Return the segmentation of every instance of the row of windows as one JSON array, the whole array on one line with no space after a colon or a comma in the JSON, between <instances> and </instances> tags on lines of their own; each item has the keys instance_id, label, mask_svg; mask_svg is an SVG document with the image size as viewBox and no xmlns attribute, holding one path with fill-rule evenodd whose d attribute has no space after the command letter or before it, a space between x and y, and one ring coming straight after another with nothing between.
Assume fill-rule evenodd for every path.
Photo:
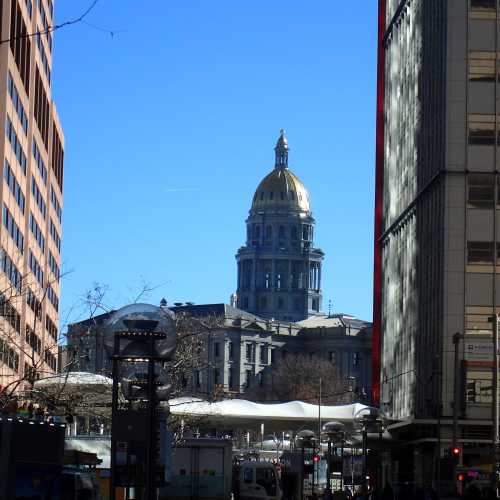
<instances>
[{"instance_id":1,"label":"row of windows","mask_svg":"<svg viewBox=\"0 0 500 500\"><path fill-rule=\"evenodd\" d=\"M495 253L494 242L470 241L467 244L467 263L470 265L493 265L496 261L496 265L500 265L500 243L496 243L496 256Z\"/></svg>"},{"instance_id":2,"label":"row of windows","mask_svg":"<svg viewBox=\"0 0 500 500\"><path fill-rule=\"evenodd\" d=\"M1 268L4 273L14 287L20 293L22 289L22 277L21 273L16 266L8 254L4 250L1 261Z\"/></svg>"},{"instance_id":3,"label":"row of windows","mask_svg":"<svg viewBox=\"0 0 500 500\"><path fill-rule=\"evenodd\" d=\"M60 269L55 258L50 250L49 249L48 262L49 267L57 281L59 282L60 276Z\"/></svg>"},{"instance_id":4,"label":"row of windows","mask_svg":"<svg viewBox=\"0 0 500 500\"><path fill-rule=\"evenodd\" d=\"M59 134L55 126L52 127L53 132L52 153L52 169L56 178L57 183L62 194L63 185L64 169L64 152Z\"/></svg>"},{"instance_id":5,"label":"row of windows","mask_svg":"<svg viewBox=\"0 0 500 500\"><path fill-rule=\"evenodd\" d=\"M60 253L61 247L61 242L60 237L54 224L51 218L50 217L49 224L49 231L54 242L56 246Z\"/></svg>"},{"instance_id":6,"label":"row of windows","mask_svg":"<svg viewBox=\"0 0 500 500\"><path fill-rule=\"evenodd\" d=\"M4 163L4 178L21 211L24 215L25 207L25 197L22 190L20 185L15 176L7 160L5 158Z\"/></svg>"},{"instance_id":7,"label":"row of windows","mask_svg":"<svg viewBox=\"0 0 500 500\"><path fill-rule=\"evenodd\" d=\"M45 10L41 1L37 0L38 9L40 13L40 15L49 46L50 50L51 52L52 50L52 36L50 32L50 27ZM52 11L53 7L51 5L51 17L52 15Z\"/></svg>"},{"instance_id":8,"label":"row of windows","mask_svg":"<svg viewBox=\"0 0 500 500\"><path fill-rule=\"evenodd\" d=\"M40 339L36 334L34 330L28 325L26 325L26 331L25 336L27 344L37 353L40 354L42 350L42 343Z\"/></svg>"},{"instance_id":9,"label":"row of windows","mask_svg":"<svg viewBox=\"0 0 500 500\"><path fill-rule=\"evenodd\" d=\"M11 73L9 71L8 76L7 85L9 93L14 109L15 109L25 134L27 134L28 128L28 117L25 111L24 107L22 103L17 89L14 83Z\"/></svg>"},{"instance_id":10,"label":"row of windows","mask_svg":"<svg viewBox=\"0 0 500 500\"><path fill-rule=\"evenodd\" d=\"M59 300L58 296L49 283L47 286L47 297L54 307L57 312L59 308Z\"/></svg>"},{"instance_id":11,"label":"row of windows","mask_svg":"<svg viewBox=\"0 0 500 500\"><path fill-rule=\"evenodd\" d=\"M48 151L49 123L50 117L49 113L50 109L49 103L41 77L37 67L35 64L35 84L34 107L34 117L46 148Z\"/></svg>"},{"instance_id":12,"label":"row of windows","mask_svg":"<svg viewBox=\"0 0 500 500\"><path fill-rule=\"evenodd\" d=\"M40 300L39 300L29 286L28 288L27 286L27 290L26 294L27 298L27 303L30 308L38 319L41 321L42 319L42 304Z\"/></svg>"},{"instance_id":13,"label":"row of windows","mask_svg":"<svg viewBox=\"0 0 500 500\"><path fill-rule=\"evenodd\" d=\"M31 47L31 42L25 22L17 0L11 0L11 11L10 34L10 48L17 67L27 95L29 95Z\"/></svg>"},{"instance_id":14,"label":"row of windows","mask_svg":"<svg viewBox=\"0 0 500 500\"><path fill-rule=\"evenodd\" d=\"M44 285L44 273L41 266L40 265L35 257L33 253L30 248L29 253L29 257L28 261L29 267L35 277L39 283L42 288Z\"/></svg>"},{"instance_id":15,"label":"row of windows","mask_svg":"<svg viewBox=\"0 0 500 500\"><path fill-rule=\"evenodd\" d=\"M261 236L261 226L258 224L253 224L252 226L248 225L247 228L247 238L249 239L260 240ZM313 241L313 229L312 225L302 224L302 239L306 241ZM270 240L273 236L273 226L267 225L263 234L264 240ZM299 233L299 227L293 224L290 229L290 236L292 240L297 240ZM283 239L287 237L286 227L281 224L278 228L277 236L279 239Z\"/></svg>"},{"instance_id":16,"label":"row of windows","mask_svg":"<svg viewBox=\"0 0 500 500\"><path fill-rule=\"evenodd\" d=\"M7 341L0 339L0 361L2 362L13 370L18 372L19 364L19 355L13 348L8 345Z\"/></svg>"},{"instance_id":17,"label":"row of windows","mask_svg":"<svg viewBox=\"0 0 500 500\"><path fill-rule=\"evenodd\" d=\"M48 81L50 82L51 80L51 72L48 60L43 43L41 37L40 33L37 33L36 37L37 45L41 59L43 68L46 75Z\"/></svg>"},{"instance_id":18,"label":"row of windows","mask_svg":"<svg viewBox=\"0 0 500 500\"><path fill-rule=\"evenodd\" d=\"M14 219L12 215L5 204L3 206L3 224L6 229L13 240L20 253L23 254L24 250L24 236L22 232L19 228Z\"/></svg>"},{"instance_id":19,"label":"row of windows","mask_svg":"<svg viewBox=\"0 0 500 500\"><path fill-rule=\"evenodd\" d=\"M32 175L31 189L32 195L35 200L38 207L44 219L46 218L46 204L44 200L43 196L36 182L34 177Z\"/></svg>"},{"instance_id":20,"label":"row of windows","mask_svg":"<svg viewBox=\"0 0 500 500\"><path fill-rule=\"evenodd\" d=\"M47 181L47 169L45 164L43 160L39 149L35 140L33 139L32 149L33 155L34 158L41 176L45 184Z\"/></svg>"},{"instance_id":21,"label":"row of windows","mask_svg":"<svg viewBox=\"0 0 500 500\"><path fill-rule=\"evenodd\" d=\"M30 216L29 221L30 229L42 252L43 254L45 251L45 239L39 226L35 219L35 218L31 212L30 211Z\"/></svg>"},{"instance_id":22,"label":"row of windows","mask_svg":"<svg viewBox=\"0 0 500 500\"><path fill-rule=\"evenodd\" d=\"M497 0L470 0L470 17L478 19L496 19L496 8Z\"/></svg>"},{"instance_id":23,"label":"row of windows","mask_svg":"<svg viewBox=\"0 0 500 500\"><path fill-rule=\"evenodd\" d=\"M51 187L51 192L50 196L52 205L55 211L58 218L59 222L62 222L62 210L58 200L54 189L52 185Z\"/></svg>"},{"instance_id":24,"label":"row of windows","mask_svg":"<svg viewBox=\"0 0 500 500\"><path fill-rule=\"evenodd\" d=\"M24 174L26 174L27 166L27 159L22 146L19 140L15 131L12 123L9 117L7 117L6 122L6 135L9 141L14 152L18 162L22 169Z\"/></svg>"},{"instance_id":25,"label":"row of windows","mask_svg":"<svg viewBox=\"0 0 500 500\"><path fill-rule=\"evenodd\" d=\"M50 318L48 315L46 315L45 322L46 329L49 334L53 339L56 343L57 341L58 335L57 328L55 324Z\"/></svg>"},{"instance_id":26,"label":"row of windows","mask_svg":"<svg viewBox=\"0 0 500 500\"><path fill-rule=\"evenodd\" d=\"M13 329L19 334L21 334L21 317L15 307L11 304L10 300L5 297L1 292L0 294L0 316L6 319Z\"/></svg>"},{"instance_id":27,"label":"row of windows","mask_svg":"<svg viewBox=\"0 0 500 500\"><path fill-rule=\"evenodd\" d=\"M32 17L32 1L30 0L26 0L26 4L27 8L30 18Z\"/></svg>"},{"instance_id":28,"label":"row of windows","mask_svg":"<svg viewBox=\"0 0 500 500\"><path fill-rule=\"evenodd\" d=\"M302 196L301 192L296 195L295 191L292 190L287 193L282 191L276 193L276 200L282 200L280 201L291 200L295 200L296 198L300 201L302 201ZM275 200L274 191L268 191L267 194L267 199L271 201ZM264 201L266 197L266 191L261 191L259 195L260 201Z\"/></svg>"}]
</instances>

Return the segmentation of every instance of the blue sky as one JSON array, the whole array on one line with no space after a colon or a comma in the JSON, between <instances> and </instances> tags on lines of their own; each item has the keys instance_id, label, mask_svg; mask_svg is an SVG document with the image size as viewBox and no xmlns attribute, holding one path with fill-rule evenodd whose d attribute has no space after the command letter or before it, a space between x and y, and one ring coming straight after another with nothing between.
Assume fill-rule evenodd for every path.
<instances>
[{"instance_id":1,"label":"blue sky","mask_svg":"<svg viewBox=\"0 0 500 500\"><path fill-rule=\"evenodd\" d=\"M372 282L376 57L376 1L364 1L362 10L353 3L327 0L257 0L251 1L227 0L100 0L86 19L89 24L80 23L60 30L55 34L53 92L65 132L66 144L64 194L63 269L61 322L80 320L86 314L80 298L97 282L110 287L104 302L111 307L131 302L144 282L157 286L146 299L155 304L164 296L168 301L227 302L236 285L235 251L245 242L245 219L256 187L273 166L273 148L281 127L286 129L290 147L290 166L309 189L316 222L316 244L326 252L323 275L324 310L332 299L333 309L371 320ZM88 0L57 0L56 22L76 18L92 3Z\"/></svg>"}]
</instances>

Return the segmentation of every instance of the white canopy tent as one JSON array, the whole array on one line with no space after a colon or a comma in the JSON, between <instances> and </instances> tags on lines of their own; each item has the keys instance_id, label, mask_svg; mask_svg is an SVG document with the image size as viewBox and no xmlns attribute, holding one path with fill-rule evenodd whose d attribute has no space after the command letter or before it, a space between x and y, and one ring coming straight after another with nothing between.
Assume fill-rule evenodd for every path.
<instances>
[{"instance_id":1,"label":"white canopy tent","mask_svg":"<svg viewBox=\"0 0 500 500\"><path fill-rule=\"evenodd\" d=\"M180 398L169 401L171 414L181 417L199 418L205 422L215 425L244 426L255 428L259 428L261 424L266 424L266 428L294 429L318 423L320 418L322 422L334 420L348 425L352 423L356 414L367 406L358 403L346 405L330 406L320 406L299 401L273 404L257 403L240 399L225 400L218 402L210 402L198 399L188 398Z\"/></svg>"}]
</instances>

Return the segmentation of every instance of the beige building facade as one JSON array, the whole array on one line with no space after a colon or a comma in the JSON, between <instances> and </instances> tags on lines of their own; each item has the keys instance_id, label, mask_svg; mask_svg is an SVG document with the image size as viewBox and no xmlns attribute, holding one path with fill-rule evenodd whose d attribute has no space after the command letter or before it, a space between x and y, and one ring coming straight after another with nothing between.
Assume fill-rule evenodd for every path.
<instances>
[{"instance_id":1,"label":"beige building facade","mask_svg":"<svg viewBox=\"0 0 500 500\"><path fill-rule=\"evenodd\" d=\"M0 134L0 149L2 172L0 199L2 214L0 239L0 393L21 389L33 379L45 376L57 370L58 332L61 262L63 164L64 160L64 138L59 119L51 95L51 82L53 35L50 29L53 23L53 0L2 0L0 6L0 122L4 124L4 134Z\"/></svg>"}]
</instances>

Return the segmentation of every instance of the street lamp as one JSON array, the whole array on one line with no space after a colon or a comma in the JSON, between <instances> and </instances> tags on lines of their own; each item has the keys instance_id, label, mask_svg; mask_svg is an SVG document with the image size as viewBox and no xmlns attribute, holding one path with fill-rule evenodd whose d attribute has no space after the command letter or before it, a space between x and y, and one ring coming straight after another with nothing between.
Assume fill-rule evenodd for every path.
<instances>
[{"instance_id":1,"label":"street lamp","mask_svg":"<svg viewBox=\"0 0 500 500\"><path fill-rule=\"evenodd\" d=\"M335 445L335 456L336 454L336 445L340 437L342 447L341 458L341 491L343 488L343 445L345 429L345 425L343 423L336 421L331 421L324 424L322 429L324 434L328 437L328 453L327 476L327 485L325 498L328 499L332 498L331 481L332 445L332 441Z\"/></svg>"},{"instance_id":2,"label":"street lamp","mask_svg":"<svg viewBox=\"0 0 500 500\"><path fill-rule=\"evenodd\" d=\"M377 433L381 436L383 430L384 420L384 416L381 410L375 407L365 407L358 411L354 416L354 421L362 432L362 485L363 495L367 495L368 491L367 476L367 441L368 433Z\"/></svg>"},{"instance_id":3,"label":"street lamp","mask_svg":"<svg viewBox=\"0 0 500 500\"><path fill-rule=\"evenodd\" d=\"M297 433L295 438L296 444L300 446L301 450L301 478L300 485L301 483L300 499L303 500L304 496L304 492L305 452L305 447L312 448L313 452L312 454L314 457L314 449L316 438L315 433L310 430L302 430ZM314 490L314 460L313 462L313 474L312 491L311 491L313 498L315 493Z\"/></svg>"},{"instance_id":4,"label":"street lamp","mask_svg":"<svg viewBox=\"0 0 500 500\"><path fill-rule=\"evenodd\" d=\"M105 343L108 348L113 347L113 381L110 500L115 500L116 486L145 486L143 500L152 500L156 498L156 490L158 481L157 452L160 423L157 407L160 401L168 399L171 387L167 384L162 384L158 375L158 366L172 359L176 348L176 336L173 315L168 309L145 304L132 304L115 312L108 321L105 327ZM129 401L128 407L124 408L119 399L119 384L122 365L130 372L138 365L147 365L147 372L120 380L124 397ZM144 457L145 470L140 467L140 456ZM133 401L139 402L134 408ZM144 426L144 416L147 422Z\"/></svg>"}]
</instances>

